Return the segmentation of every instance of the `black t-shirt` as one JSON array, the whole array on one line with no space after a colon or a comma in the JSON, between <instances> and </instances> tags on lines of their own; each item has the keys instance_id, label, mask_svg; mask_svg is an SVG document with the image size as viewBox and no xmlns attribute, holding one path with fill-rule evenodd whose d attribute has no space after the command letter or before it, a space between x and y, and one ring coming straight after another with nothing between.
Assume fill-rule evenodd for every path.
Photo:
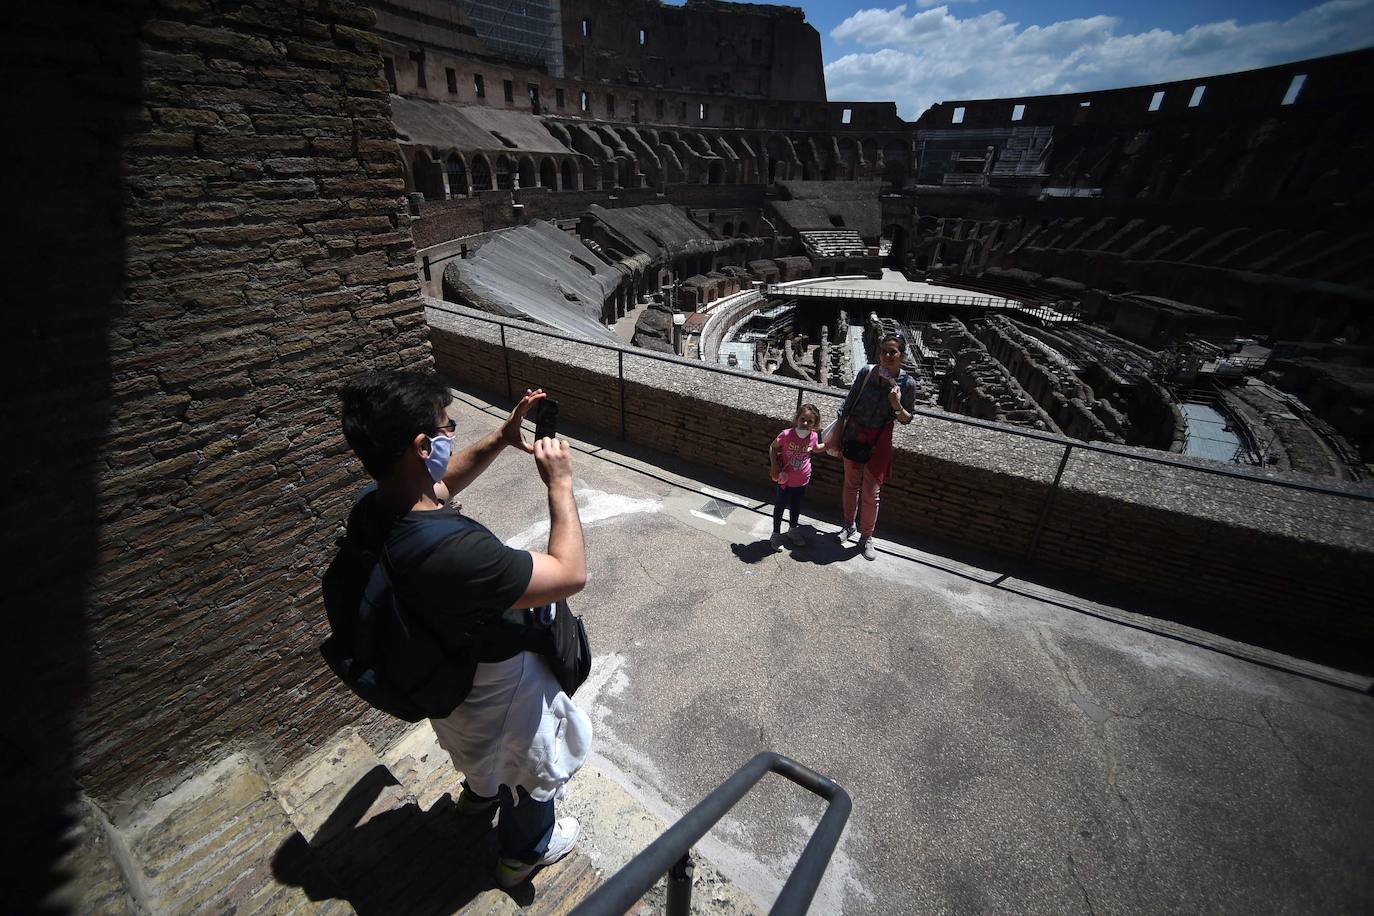
<instances>
[{"instance_id":1,"label":"black t-shirt","mask_svg":"<svg viewBox=\"0 0 1374 916\"><path fill-rule=\"evenodd\" d=\"M501 616L525 592L532 576L533 561L529 552L508 547L484 526L453 509L413 511L398 517L382 508L369 493L354 509L349 530L365 529L374 543L404 534L406 526L437 523L444 518L454 519L457 531L443 540L413 567L397 568L393 557L394 586L399 599L432 626L446 645L457 652L478 645L478 661L489 662L507 659L526 647L526 633L521 623Z\"/></svg>"}]
</instances>

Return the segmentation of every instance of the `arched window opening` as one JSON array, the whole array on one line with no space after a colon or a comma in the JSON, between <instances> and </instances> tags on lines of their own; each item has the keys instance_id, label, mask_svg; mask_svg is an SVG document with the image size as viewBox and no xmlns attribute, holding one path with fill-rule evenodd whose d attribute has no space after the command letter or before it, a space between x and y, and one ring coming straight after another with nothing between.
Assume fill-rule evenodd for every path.
<instances>
[{"instance_id":1,"label":"arched window opening","mask_svg":"<svg viewBox=\"0 0 1374 916\"><path fill-rule=\"evenodd\" d=\"M562 190L576 190L577 186L574 167L571 160L566 159L561 163L562 185Z\"/></svg>"},{"instance_id":2,"label":"arched window opening","mask_svg":"<svg viewBox=\"0 0 1374 916\"><path fill-rule=\"evenodd\" d=\"M557 187L557 172L552 160L548 158L541 160L539 176L539 183L542 188L553 189Z\"/></svg>"},{"instance_id":3,"label":"arched window opening","mask_svg":"<svg viewBox=\"0 0 1374 916\"><path fill-rule=\"evenodd\" d=\"M449 192L451 196L466 196L468 192L466 170L462 159L454 152L448 158L445 165L448 178Z\"/></svg>"},{"instance_id":4,"label":"arched window opening","mask_svg":"<svg viewBox=\"0 0 1374 916\"><path fill-rule=\"evenodd\" d=\"M883 147L884 163L884 178L889 184L900 185L905 182L908 169L908 150L905 144L900 142L890 142Z\"/></svg>"},{"instance_id":5,"label":"arched window opening","mask_svg":"<svg viewBox=\"0 0 1374 916\"><path fill-rule=\"evenodd\" d=\"M426 199L443 199L443 181L439 166L431 160L428 154L423 150L416 150L412 160L413 175L416 191L422 193Z\"/></svg>"},{"instance_id":6,"label":"arched window opening","mask_svg":"<svg viewBox=\"0 0 1374 916\"><path fill-rule=\"evenodd\" d=\"M513 189L514 183L514 176L509 158L505 156L499 156L495 163L494 169L496 188L500 190L509 190Z\"/></svg>"},{"instance_id":7,"label":"arched window opening","mask_svg":"<svg viewBox=\"0 0 1374 916\"><path fill-rule=\"evenodd\" d=\"M472 161L472 184L474 193L492 190L492 177L489 165L484 157L478 156Z\"/></svg>"}]
</instances>

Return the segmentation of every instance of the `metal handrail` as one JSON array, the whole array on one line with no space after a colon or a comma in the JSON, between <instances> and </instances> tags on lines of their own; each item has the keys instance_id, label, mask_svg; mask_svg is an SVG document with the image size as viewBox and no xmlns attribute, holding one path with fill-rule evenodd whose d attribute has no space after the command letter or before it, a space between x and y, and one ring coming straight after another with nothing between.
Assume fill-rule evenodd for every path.
<instances>
[{"instance_id":1,"label":"metal handrail","mask_svg":"<svg viewBox=\"0 0 1374 916\"><path fill-rule=\"evenodd\" d=\"M649 891L660 876L672 874L676 880L669 880L667 914L687 914L690 903L690 849L768 773L777 773L828 801L826 810L770 910L770 914L801 914L807 911L840 838L852 807L850 796L838 783L783 755L773 752L760 752L571 911L574 916L621 916Z\"/></svg>"},{"instance_id":2,"label":"metal handrail","mask_svg":"<svg viewBox=\"0 0 1374 916\"><path fill-rule=\"evenodd\" d=\"M1061 435L919 407L911 411L913 415L1016 437L1035 440L1070 449L1099 453L1142 463L1154 464L1277 487L1374 503L1374 494L1341 489L1317 483L1269 478L1238 470L1194 464L1163 454L1157 456L1137 453L1118 446L1070 439ZM620 354L619 380L622 390L622 438L624 438L623 365L625 352L637 358L663 362L796 390L799 407L806 392L842 398L836 389L720 366L621 345L613 345L501 319L426 303L426 307L441 313L500 326L503 355L506 350L504 331L508 327L519 331ZM506 354L507 397L513 397L508 359Z\"/></svg>"}]
</instances>

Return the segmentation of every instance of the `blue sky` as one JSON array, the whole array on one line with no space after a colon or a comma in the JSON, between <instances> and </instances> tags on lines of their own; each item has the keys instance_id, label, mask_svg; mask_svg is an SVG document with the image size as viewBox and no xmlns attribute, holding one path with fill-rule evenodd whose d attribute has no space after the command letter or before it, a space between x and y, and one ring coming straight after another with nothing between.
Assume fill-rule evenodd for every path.
<instances>
[{"instance_id":1,"label":"blue sky","mask_svg":"<svg viewBox=\"0 0 1374 916\"><path fill-rule=\"evenodd\" d=\"M1153 0L1060 0L1048 3L1019 0L909 0L905 4L839 0L792 1L806 10L808 20L821 34L830 100L894 100L906 119L914 119L933 102L952 99L1083 91L1181 79L1259 67L1374 45L1374 0L1327 0L1318 3L1293 0Z\"/></svg>"}]
</instances>

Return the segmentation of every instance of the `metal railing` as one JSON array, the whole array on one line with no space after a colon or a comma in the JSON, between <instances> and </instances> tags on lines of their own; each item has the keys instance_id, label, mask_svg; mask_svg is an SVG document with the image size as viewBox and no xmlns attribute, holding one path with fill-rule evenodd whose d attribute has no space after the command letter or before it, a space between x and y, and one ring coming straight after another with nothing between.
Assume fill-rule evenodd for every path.
<instances>
[{"instance_id":1,"label":"metal railing","mask_svg":"<svg viewBox=\"0 0 1374 916\"><path fill-rule=\"evenodd\" d=\"M776 773L828 801L826 809L769 913L774 914L804 914L808 909L844 829L852 807L850 796L838 783L776 752L763 752L756 755L575 908L572 916L621 916L633 907L662 875L669 875L666 916L686 916L690 908L692 866L690 849L768 773Z\"/></svg>"},{"instance_id":2,"label":"metal railing","mask_svg":"<svg viewBox=\"0 0 1374 916\"><path fill-rule=\"evenodd\" d=\"M1266 477L1236 469L1195 464L1161 453L1157 455L1141 454L1119 446L1068 439L1064 436L945 412L917 407L911 412L916 416L988 431L996 434L1043 442L1063 449L1054 478L1042 502L1038 521L1024 555L1026 561L1034 559L1069 458L1073 451L1108 455L1142 464L1163 466L1282 489L1326 495L1358 502L1374 502L1374 493L1343 489L1318 483ZM624 361L627 350L633 358L663 362L736 378L797 390L796 406L798 410L807 392L843 397L837 390L755 372L733 369L654 352L590 340L501 319L426 303L426 308L461 318L499 326L507 397L514 400L509 351L505 334L508 327L521 332L617 353L620 439L626 439L626 396Z\"/></svg>"}]
</instances>

